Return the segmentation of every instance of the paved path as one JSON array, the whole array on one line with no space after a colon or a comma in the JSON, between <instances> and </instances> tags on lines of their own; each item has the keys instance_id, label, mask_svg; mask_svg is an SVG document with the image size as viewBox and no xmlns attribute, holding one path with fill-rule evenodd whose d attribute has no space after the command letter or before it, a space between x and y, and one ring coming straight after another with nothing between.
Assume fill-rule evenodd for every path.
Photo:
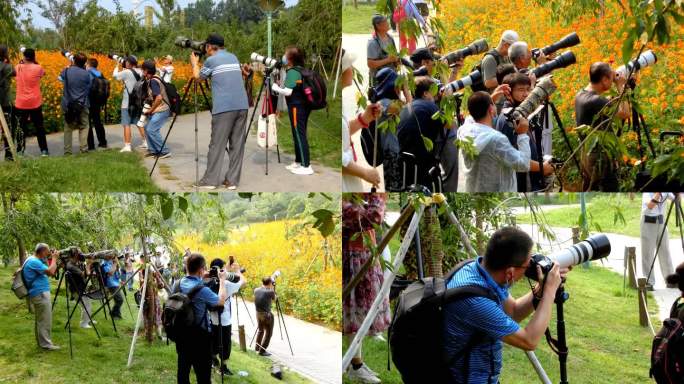
<instances>
[{"instance_id":1,"label":"paved path","mask_svg":"<svg viewBox=\"0 0 684 384\"><path fill-rule=\"evenodd\" d=\"M269 174L265 176L265 151L256 145L256 128L253 126L245 147L241 180L239 190L254 192L295 192L300 191L339 192L341 183L340 171L313 163L315 175L303 176L294 175L284 168L294 160L294 155L281 152L281 164L277 162L275 149L269 153ZM173 155L167 159L160 160L153 175L154 182L164 190L173 191L193 191L192 186L195 182L195 154L194 114L186 114L178 118L169 137L167 144ZM210 113L206 111L198 114L199 179L201 178L206 167L206 158L210 135ZM123 129L119 124L106 125L106 137L110 147L120 149L123 145ZM63 156L63 132L47 135L48 146L52 156ZM27 156L39 156L39 150L35 136L28 139L26 152ZM137 128L133 127L133 143L135 147L141 143ZM144 159L145 166L150 170L155 159ZM169 121L162 130L162 135L166 134L170 125ZM74 133L74 149L78 148L78 137ZM280 135L290 135L289 130L280 131ZM224 172L228 167L227 155L224 161Z\"/></svg>"},{"instance_id":2,"label":"paved path","mask_svg":"<svg viewBox=\"0 0 684 384\"><path fill-rule=\"evenodd\" d=\"M292 346L294 357L290 352L284 330L281 337L276 317L273 334L268 350L272 355L272 359L319 383L330 384L336 384L341 383L342 373L340 359L342 348L342 333L324 327L310 323L285 315L284 319ZM245 301L254 324L250 322L241 299L239 305L240 324L245 326L246 341L248 346L255 333L256 325L255 311L253 302ZM239 343L237 326L233 326L233 335L234 342ZM238 324L236 311L233 305L232 313L233 317L232 324ZM275 302L273 307L275 315ZM254 349L254 344L250 347Z\"/></svg>"}]
</instances>

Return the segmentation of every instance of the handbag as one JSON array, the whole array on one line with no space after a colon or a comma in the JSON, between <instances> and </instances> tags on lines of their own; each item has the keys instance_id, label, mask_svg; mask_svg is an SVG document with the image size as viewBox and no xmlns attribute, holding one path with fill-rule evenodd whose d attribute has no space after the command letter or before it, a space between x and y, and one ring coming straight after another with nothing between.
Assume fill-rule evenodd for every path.
<instances>
[{"instance_id":1,"label":"handbag","mask_svg":"<svg viewBox=\"0 0 684 384\"><path fill-rule=\"evenodd\" d=\"M276 115L274 114L267 115L269 116L260 115L258 120L257 141L258 146L262 148L267 148L267 141L266 139L268 135L268 146L269 148L277 145L277 128Z\"/></svg>"}]
</instances>

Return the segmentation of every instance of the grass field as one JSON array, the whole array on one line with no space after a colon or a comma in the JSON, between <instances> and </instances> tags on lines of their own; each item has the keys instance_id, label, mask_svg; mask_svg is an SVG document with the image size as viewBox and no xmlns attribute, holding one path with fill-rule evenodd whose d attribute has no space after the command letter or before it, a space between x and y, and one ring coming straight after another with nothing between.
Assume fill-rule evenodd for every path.
<instances>
[{"instance_id":1,"label":"grass field","mask_svg":"<svg viewBox=\"0 0 684 384\"><path fill-rule=\"evenodd\" d=\"M72 330L74 359L69 358L68 333L63 329L67 319L64 295L59 297L53 314L52 341L63 348L59 351L45 352L37 347L33 331L33 315L27 312L25 302L17 300L9 289L1 289L0 294L0 383L84 383L94 384L125 383L176 383L176 358L175 345L156 341L150 346L139 336L131 368L126 368L128 353L132 338L134 322L125 302L122 308L123 319L117 322L118 336L114 333L111 321L106 321L101 311L96 317L102 339L98 340L93 330L79 329L77 319ZM257 355L253 352L243 353L235 343L228 365L236 376L226 377L226 382L237 383L273 383L280 382L270 376L270 361ZM10 287L12 268L0 268L0 287ZM308 383L309 381L292 372L286 371L283 383ZM132 296L129 292L128 299L135 314L136 307ZM237 376L237 371L247 371L248 377ZM220 382L220 376L214 371L213 382ZM57 282L52 279L53 295ZM195 382L193 373L190 381ZM75 316L81 315L79 309ZM99 307L93 303L93 309Z\"/></svg>"},{"instance_id":2,"label":"grass field","mask_svg":"<svg viewBox=\"0 0 684 384\"><path fill-rule=\"evenodd\" d=\"M341 169L341 123L340 119L342 104L341 96L338 94L335 100L332 99L333 79L327 83L329 92L327 99L329 106L329 111L324 110L313 111L308 120L307 134L310 152L310 158L313 163L318 163L336 169ZM285 112L281 114L278 125L278 142L281 150L294 154L294 146L288 114Z\"/></svg>"},{"instance_id":3,"label":"grass field","mask_svg":"<svg viewBox=\"0 0 684 384\"><path fill-rule=\"evenodd\" d=\"M647 329L639 326L636 291L628 290L626 297L622 297L622 277L603 268L576 269L569 277L565 288L571 298L565 303L565 317L569 349L568 366L569 382L578 384L585 383L619 384L626 383L649 383L648 372L650 361L651 334ZM540 382L526 356L521 350L506 345L504 353L501 383L526 384ZM387 342L366 338L363 348L364 360L373 370L379 373L383 383L390 384L401 383L399 375L393 365L391 371L387 372ZM543 340L535 352L553 383L559 381L558 359ZM512 295L518 297L530 290L526 281L520 281L513 287ZM551 324L552 335L556 337L555 312ZM649 300L651 311L656 309L654 302ZM345 340L343 352L348 345Z\"/></svg>"},{"instance_id":4,"label":"grass field","mask_svg":"<svg viewBox=\"0 0 684 384\"><path fill-rule=\"evenodd\" d=\"M57 156L45 158L22 158L21 163L5 162L0 163L0 185L6 190L13 190L29 192L116 192L120 191L159 192L159 188L153 184L139 154L135 153L121 153L117 150L111 149L70 156L72 157Z\"/></svg>"},{"instance_id":5,"label":"grass field","mask_svg":"<svg viewBox=\"0 0 684 384\"><path fill-rule=\"evenodd\" d=\"M359 4L356 9L351 5L344 5L342 13L342 33L357 34L370 34L372 29L371 20L372 15L376 12L374 4Z\"/></svg>"},{"instance_id":6,"label":"grass field","mask_svg":"<svg viewBox=\"0 0 684 384\"><path fill-rule=\"evenodd\" d=\"M594 224L590 229L594 231L621 234L636 237L640 237L641 203L642 194L634 194L634 198L630 198L629 194L601 194L592 198L587 204L587 212L591 217L589 222ZM580 211L578 206L555 209L547 212L545 216L549 224L556 227L570 227L577 226ZM679 229L674 224L674 211L667 227L671 238L679 236ZM517 216L517 223L531 223L531 217L529 212ZM625 219L625 225L620 221L613 221L618 208ZM594 225L598 224L599 228Z\"/></svg>"}]
</instances>

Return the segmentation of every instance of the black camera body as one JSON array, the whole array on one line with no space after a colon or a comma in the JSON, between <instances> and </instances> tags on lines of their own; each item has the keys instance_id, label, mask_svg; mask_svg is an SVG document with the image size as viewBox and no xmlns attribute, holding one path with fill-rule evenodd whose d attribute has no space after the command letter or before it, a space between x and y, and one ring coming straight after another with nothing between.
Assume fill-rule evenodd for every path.
<instances>
[{"instance_id":1,"label":"black camera body","mask_svg":"<svg viewBox=\"0 0 684 384\"><path fill-rule=\"evenodd\" d=\"M206 43L203 41L196 41L182 36L178 36L173 44L181 48L188 48L193 50L197 55L202 56L206 54Z\"/></svg>"},{"instance_id":2,"label":"black camera body","mask_svg":"<svg viewBox=\"0 0 684 384\"><path fill-rule=\"evenodd\" d=\"M534 254L531 258L529 266L525 272L525 276L532 280L537 281L538 279L537 270L537 266L541 267L542 274L545 276L549 273L553 266L554 262L547 256L540 254Z\"/></svg>"}]
</instances>

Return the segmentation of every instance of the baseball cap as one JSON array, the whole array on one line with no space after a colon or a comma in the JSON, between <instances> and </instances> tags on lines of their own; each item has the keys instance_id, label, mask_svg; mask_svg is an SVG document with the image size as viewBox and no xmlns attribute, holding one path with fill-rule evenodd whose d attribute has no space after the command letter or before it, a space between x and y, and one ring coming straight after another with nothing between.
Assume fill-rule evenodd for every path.
<instances>
[{"instance_id":1,"label":"baseball cap","mask_svg":"<svg viewBox=\"0 0 684 384\"><path fill-rule=\"evenodd\" d=\"M507 43L512 44L518 41L519 39L518 33L512 30L506 30L502 33L501 37L501 41Z\"/></svg>"},{"instance_id":2,"label":"baseball cap","mask_svg":"<svg viewBox=\"0 0 684 384\"><path fill-rule=\"evenodd\" d=\"M216 33L210 33L206 40L206 44L210 44L222 47L224 46L224 40L222 36Z\"/></svg>"}]
</instances>

